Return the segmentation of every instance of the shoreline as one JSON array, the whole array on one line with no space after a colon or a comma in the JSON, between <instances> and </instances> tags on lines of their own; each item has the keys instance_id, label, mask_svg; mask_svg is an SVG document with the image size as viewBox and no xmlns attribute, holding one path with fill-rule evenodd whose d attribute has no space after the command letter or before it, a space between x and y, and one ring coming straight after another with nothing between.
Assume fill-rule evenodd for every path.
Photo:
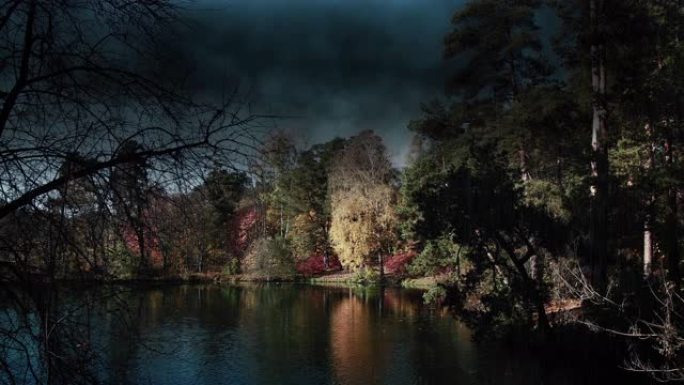
<instances>
[{"instance_id":1,"label":"shoreline","mask_svg":"<svg viewBox=\"0 0 684 385\"><path fill-rule=\"evenodd\" d=\"M147 284L207 284L211 283L218 284L261 283L301 283L316 286L345 287L395 287L411 289L427 290L440 284L443 281L436 277L411 278L399 276L386 276L383 282L365 282L357 280L354 273L343 273L339 272L317 276L275 276L252 274L227 275L218 273L208 273L170 276L125 278L79 277L54 279L53 282L59 284L119 284L124 285ZM43 277L29 277L23 280L9 279L0 280L5 283L16 284L27 283L33 285L47 284L48 280Z\"/></svg>"}]
</instances>

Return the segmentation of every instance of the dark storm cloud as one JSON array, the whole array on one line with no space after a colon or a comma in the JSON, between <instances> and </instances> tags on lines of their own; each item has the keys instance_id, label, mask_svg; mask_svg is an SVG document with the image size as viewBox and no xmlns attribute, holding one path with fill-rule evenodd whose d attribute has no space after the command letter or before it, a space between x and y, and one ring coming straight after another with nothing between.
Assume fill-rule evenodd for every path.
<instances>
[{"instance_id":1,"label":"dark storm cloud","mask_svg":"<svg viewBox=\"0 0 684 385\"><path fill-rule=\"evenodd\" d=\"M363 129L374 129L384 137L396 162L400 163L410 135L406 127L409 120L417 116L420 102L440 94L444 75L441 51L442 40L449 27L450 16L462 1L455 0L237 0L224 2L206 0L194 4L187 12L190 27L181 39L173 42L179 54L195 62L194 88L206 95L218 95L222 88L239 82L242 89L250 89L256 111L262 113L293 117L276 121L279 128L292 131L312 144L338 136L349 136Z\"/></svg>"}]
</instances>

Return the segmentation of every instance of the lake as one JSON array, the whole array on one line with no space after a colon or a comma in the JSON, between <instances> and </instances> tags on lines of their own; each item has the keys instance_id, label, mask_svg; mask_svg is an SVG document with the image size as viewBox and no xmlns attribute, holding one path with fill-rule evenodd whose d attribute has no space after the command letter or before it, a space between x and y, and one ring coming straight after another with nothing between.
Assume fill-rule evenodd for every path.
<instances>
[{"instance_id":1,"label":"lake","mask_svg":"<svg viewBox=\"0 0 684 385\"><path fill-rule=\"evenodd\" d=\"M164 285L119 288L116 296L111 296L110 289L90 289L78 298L100 298L89 317L92 328L92 345L99 356L99 376L102 381L115 384L167 384L190 385L243 384L350 384L498 384L544 384L567 385L610 383L615 370L595 370L601 366L576 368L545 362L537 356L507 349L498 344L472 342L471 332L447 311L423 305L420 291L404 289L335 288L293 284L271 284L236 286L210 285ZM121 317L121 307L126 308L125 317Z\"/></svg>"}]
</instances>

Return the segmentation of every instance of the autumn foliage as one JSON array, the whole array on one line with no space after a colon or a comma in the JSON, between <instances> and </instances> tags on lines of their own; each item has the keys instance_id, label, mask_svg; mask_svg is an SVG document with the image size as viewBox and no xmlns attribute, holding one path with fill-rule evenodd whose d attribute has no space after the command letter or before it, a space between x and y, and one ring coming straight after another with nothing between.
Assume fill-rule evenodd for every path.
<instances>
[{"instance_id":1,"label":"autumn foliage","mask_svg":"<svg viewBox=\"0 0 684 385\"><path fill-rule=\"evenodd\" d=\"M327 272L334 271L338 271L342 269L342 266L339 260L336 256L328 256L328 269L325 268L324 257L323 255L313 255L306 259L297 263L296 268L297 273L303 276L313 276L320 275Z\"/></svg>"},{"instance_id":2,"label":"autumn foliage","mask_svg":"<svg viewBox=\"0 0 684 385\"><path fill-rule=\"evenodd\" d=\"M243 251L247 249L256 236L256 226L259 220L259 213L255 206L248 206L237 210L234 220L232 221L230 234L233 238L231 243L234 250L237 251Z\"/></svg>"},{"instance_id":3,"label":"autumn foliage","mask_svg":"<svg viewBox=\"0 0 684 385\"><path fill-rule=\"evenodd\" d=\"M417 255L415 251L410 251L408 252L403 252L395 254L385 258L383 265L385 274L396 275L403 275L407 274L407 267L415 257Z\"/></svg>"},{"instance_id":4,"label":"autumn foliage","mask_svg":"<svg viewBox=\"0 0 684 385\"><path fill-rule=\"evenodd\" d=\"M140 233L135 231L133 227L128 222L122 229L124 243L128 252L134 255L144 255L146 258L145 265L152 269L161 269L163 266L163 259L157 227L146 223L142 232ZM141 252L140 247L140 236L143 236L142 243L144 246L144 253ZM145 220L145 222L150 222L149 220Z\"/></svg>"}]
</instances>

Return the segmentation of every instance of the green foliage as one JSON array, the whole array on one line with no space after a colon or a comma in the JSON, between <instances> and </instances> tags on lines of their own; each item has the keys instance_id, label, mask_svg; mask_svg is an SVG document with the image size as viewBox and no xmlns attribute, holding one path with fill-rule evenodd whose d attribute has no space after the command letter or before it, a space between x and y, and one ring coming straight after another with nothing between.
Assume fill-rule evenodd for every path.
<instances>
[{"instance_id":1,"label":"green foliage","mask_svg":"<svg viewBox=\"0 0 684 385\"><path fill-rule=\"evenodd\" d=\"M423 303L428 304L437 305L441 303L446 299L447 293L446 289L442 285L438 286L432 287L423 293Z\"/></svg>"},{"instance_id":2,"label":"green foliage","mask_svg":"<svg viewBox=\"0 0 684 385\"><path fill-rule=\"evenodd\" d=\"M227 275L236 275L240 273L241 272L241 268L240 261L238 258L233 258L224 266L223 273Z\"/></svg>"},{"instance_id":3,"label":"green foliage","mask_svg":"<svg viewBox=\"0 0 684 385\"><path fill-rule=\"evenodd\" d=\"M138 272L138 262L140 257L139 255L135 255L128 250L123 242L117 242L114 247L107 251L109 261L108 266L108 271L111 277L115 279L130 279L135 278Z\"/></svg>"},{"instance_id":4,"label":"green foliage","mask_svg":"<svg viewBox=\"0 0 684 385\"><path fill-rule=\"evenodd\" d=\"M525 185L524 203L528 206L536 208L543 211L551 217L566 222L571 219L571 213L566 205L564 193L558 184L547 180L538 179L530 181Z\"/></svg>"},{"instance_id":5,"label":"green foliage","mask_svg":"<svg viewBox=\"0 0 684 385\"><path fill-rule=\"evenodd\" d=\"M247 187L249 180L246 174L242 172L231 172L221 169L211 171L202 187L209 205L205 208L210 224L208 228L210 240L212 244L212 248L221 250L225 256L230 252L227 242L230 223L232 221L239 202L243 196Z\"/></svg>"},{"instance_id":6,"label":"green foliage","mask_svg":"<svg viewBox=\"0 0 684 385\"><path fill-rule=\"evenodd\" d=\"M379 273L376 268L365 267L355 271L353 275L352 282L356 284L363 285L376 285L380 283L380 277Z\"/></svg>"},{"instance_id":7,"label":"green foliage","mask_svg":"<svg viewBox=\"0 0 684 385\"><path fill-rule=\"evenodd\" d=\"M446 36L444 49L446 58L457 58L467 61L449 81L450 90L459 91L468 99L480 96L484 93L493 94L493 98L509 98L528 84L533 79L542 74L545 66L540 57L542 44L537 33L538 28L535 23L535 9L539 4L538 0L516 1L475 0L467 2L452 18L453 30Z\"/></svg>"},{"instance_id":8,"label":"green foliage","mask_svg":"<svg viewBox=\"0 0 684 385\"><path fill-rule=\"evenodd\" d=\"M288 187L286 191L286 202L297 213L307 213L314 210L321 218L327 218L329 214L328 196L329 188L328 177L336 156L343 150L346 140L337 138L325 143L316 145L300 154L293 169L286 175Z\"/></svg>"},{"instance_id":9,"label":"green foliage","mask_svg":"<svg viewBox=\"0 0 684 385\"><path fill-rule=\"evenodd\" d=\"M299 258L305 258L315 253L330 253L331 246L328 237L328 231L330 219L329 184L329 174L335 157L342 149L347 141L337 138L325 143L315 145L310 148L298 153L295 149L291 139L282 135L276 135L267 141L264 149L265 159L260 171L262 180L259 195L266 207L268 227L268 233L288 238L292 245L295 256Z\"/></svg>"},{"instance_id":10,"label":"green foliage","mask_svg":"<svg viewBox=\"0 0 684 385\"><path fill-rule=\"evenodd\" d=\"M285 200L291 214L291 225L288 235L296 257L303 258L319 253L323 254L332 252L328 234L331 212L329 190L329 176L335 157L343 148L346 140L337 138L325 143L316 145L300 154L294 167L286 176L288 183L288 188L285 192Z\"/></svg>"},{"instance_id":11,"label":"green foliage","mask_svg":"<svg viewBox=\"0 0 684 385\"><path fill-rule=\"evenodd\" d=\"M228 222L235 210L238 203L245 191L249 180L247 176L244 172L231 172L221 169L210 171L210 173L205 182L205 186L207 195L208 202L212 205L216 213L216 224L224 224Z\"/></svg>"},{"instance_id":12,"label":"green foliage","mask_svg":"<svg viewBox=\"0 0 684 385\"><path fill-rule=\"evenodd\" d=\"M621 138L616 144L616 146L609 151L609 160L616 175L622 178L626 181L632 179L641 175L643 171L644 161L647 158L646 147L645 143L628 138Z\"/></svg>"},{"instance_id":13,"label":"green foliage","mask_svg":"<svg viewBox=\"0 0 684 385\"><path fill-rule=\"evenodd\" d=\"M458 255L460 247L452 242L448 236L442 236L434 240L429 240L425 245L422 251L411 263L408 267L409 274L416 276L424 275L429 276L434 275L448 267L455 267L458 262Z\"/></svg>"},{"instance_id":14,"label":"green foliage","mask_svg":"<svg viewBox=\"0 0 684 385\"><path fill-rule=\"evenodd\" d=\"M522 292L519 287L506 285L500 285L492 287L488 290L483 292L479 299L478 309L468 309L464 314L464 319L467 324L475 330L475 338L480 339L493 339L503 337L518 329L527 330L531 329L533 324L532 313L529 302L520 296Z\"/></svg>"}]
</instances>

